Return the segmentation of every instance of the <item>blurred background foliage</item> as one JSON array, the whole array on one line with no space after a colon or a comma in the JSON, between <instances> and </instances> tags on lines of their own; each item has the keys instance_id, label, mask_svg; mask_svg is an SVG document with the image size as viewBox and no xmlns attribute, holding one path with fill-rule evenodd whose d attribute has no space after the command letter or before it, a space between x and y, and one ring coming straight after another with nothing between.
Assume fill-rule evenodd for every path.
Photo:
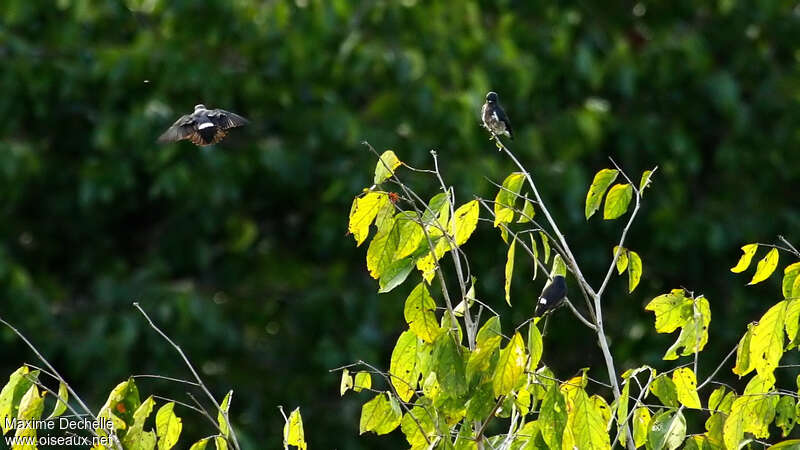
<instances>
[{"instance_id":1,"label":"blurred background foliage","mask_svg":"<svg viewBox=\"0 0 800 450\"><path fill-rule=\"evenodd\" d=\"M185 376L183 365L130 305L137 300L189 354L220 398L229 387L235 389L232 416L249 448L279 448L282 422L276 405L301 406L312 448L403 448L403 439L356 438L361 394L338 398L339 375L327 370L361 358L387 368L388 353L403 327L402 302L412 285L379 296L365 269L364 254L345 233L350 201L370 181L375 160L360 143L366 139L380 150L391 148L413 166L431 165L429 150L438 149L446 181L455 185L460 202L496 192L488 180L501 181L514 167L495 150L478 123L478 110L488 89L497 91L518 133L512 147L534 174L585 272L595 283L601 280L621 223L583 219L583 203L592 175L614 157L633 177L657 164L660 169L627 245L644 259L644 280L633 296L625 293L626 277L614 281L605 311L608 333L621 370L641 363L670 368L659 360L675 336L655 335L643 305L656 295L681 285L709 297L712 309L711 340L699 367L702 379L736 343L746 327L781 296L777 278L746 290L746 278L729 273L744 242L773 241L778 233L800 244L800 49L800 7L793 1L628 2L418 1L102 0L3 0L0 11L0 314L29 336L96 409L117 382L136 372ZM502 282L505 249L496 231L484 225L466 246L479 279L478 293L503 314L506 328L529 317L543 280L517 275L512 291L514 308L504 306ZM198 149L187 143L159 146L154 138L199 102L241 113L253 122L213 148ZM563 378L591 362L595 378L605 379L594 339L560 311L551 322L544 359ZM34 358L8 330L0 330L0 374ZM140 390L184 398L183 387L140 379ZM212 433L204 421L180 407L191 437ZM406 180L428 197L437 191L434 180L411 175Z\"/></svg>"}]
</instances>

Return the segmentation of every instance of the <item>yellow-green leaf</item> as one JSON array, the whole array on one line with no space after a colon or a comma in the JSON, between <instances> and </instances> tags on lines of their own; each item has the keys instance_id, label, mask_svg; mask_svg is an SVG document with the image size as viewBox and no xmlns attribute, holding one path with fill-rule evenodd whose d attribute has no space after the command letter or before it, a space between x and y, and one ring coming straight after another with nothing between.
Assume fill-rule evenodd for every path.
<instances>
[{"instance_id":1,"label":"yellow-green leaf","mask_svg":"<svg viewBox=\"0 0 800 450\"><path fill-rule=\"evenodd\" d=\"M379 212L386 206L391 204L387 194L384 192L367 192L364 196L355 198L350 211L349 218L348 231L353 234L354 238L359 246L363 243L369 233L369 227Z\"/></svg>"},{"instance_id":2,"label":"yellow-green leaf","mask_svg":"<svg viewBox=\"0 0 800 450\"><path fill-rule=\"evenodd\" d=\"M625 214L632 198L633 190L631 185L626 183L627 184L617 184L611 187L607 194L604 209L604 220L610 220L615 219Z\"/></svg>"},{"instance_id":3,"label":"yellow-green leaf","mask_svg":"<svg viewBox=\"0 0 800 450\"><path fill-rule=\"evenodd\" d=\"M510 295L511 283L513 274L514 262L515 250L516 238L514 238L509 246L507 254L507 259L505 267L505 298L507 303L511 306Z\"/></svg>"},{"instance_id":4,"label":"yellow-green leaf","mask_svg":"<svg viewBox=\"0 0 800 450\"><path fill-rule=\"evenodd\" d=\"M10 430L6 426L6 419L12 419L17 417L18 406L21 399L24 396L38 376L38 371L31 372L27 366L22 366L9 376L9 381L0 392L0 429L2 429L2 434L6 434Z\"/></svg>"},{"instance_id":5,"label":"yellow-green leaf","mask_svg":"<svg viewBox=\"0 0 800 450\"><path fill-rule=\"evenodd\" d=\"M796 279L800 278L800 261L787 266L784 270L784 275L782 283L782 292L785 299L800 297L800 292L795 292L797 289L793 287L797 285Z\"/></svg>"},{"instance_id":6,"label":"yellow-green leaf","mask_svg":"<svg viewBox=\"0 0 800 450\"><path fill-rule=\"evenodd\" d=\"M372 431L379 435L387 434L395 429L400 424L402 417L402 412L399 405L396 400L388 394L380 393L367 403L363 405L360 420L360 434L370 431Z\"/></svg>"},{"instance_id":7,"label":"yellow-green leaf","mask_svg":"<svg viewBox=\"0 0 800 450\"><path fill-rule=\"evenodd\" d=\"M381 155L379 160L376 165L374 176L374 184L380 184L392 176L396 168L403 164L392 150L387 150Z\"/></svg>"},{"instance_id":8,"label":"yellow-green leaf","mask_svg":"<svg viewBox=\"0 0 800 450\"><path fill-rule=\"evenodd\" d=\"M660 333L671 333L690 319L693 313L692 299L685 296L684 289L674 289L669 294L665 294L655 297L644 309L654 312L656 316L655 327L656 331Z\"/></svg>"},{"instance_id":9,"label":"yellow-green leaf","mask_svg":"<svg viewBox=\"0 0 800 450\"><path fill-rule=\"evenodd\" d=\"M455 240L456 244L460 246L466 242L472 234L476 228L479 216L479 204L477 200L473 200L456 209L449 228Z\"/></svg>"},{"instance_id":10,"label":"yellow-green leaf","mask_svg":"<svg viewBox=\"0 0 800 450\"><path fill-rule=\"evenodd\" d=\"M293 410L285 423L283 431L285 445L290 445L298 447L298 449L303 450L307 449L307 444L305 440L303 424L299 407Z\"/></svg>"},{"instance_id":11,"label":"yellow-green leaf","mask_svg":"<svg viewBox=\"0 0 800 450\"><path fill-rule=\"evenodd\" d=\"M618 177L618 171L614 169L602 169L601 171L597 172L587 193L585 205L585 216L587 220L599 209L603 195L611 184Z\"/></svg>"},{"instance_id":12,"label":"yellow-green leaf","mask_svg":"<svg viewBox=\"0 0 800 450\"><path fill-rule=\"evenodd\" d=\"M764 438L769 436L768 427L774 416L778 400L777 396L767 395L773 388L775 380L773 374L769 373L765 375L756 374L747 385L744 394L733 402L730 413L725 421L723 429L723 437L726 448L733 449L738 449L746 431L752 433L758 438Z\"/></svg>"},{"instance_id":13,"label":"yellow-green leaf","mask_svg":"<svg viewBox=\"0 0 800 450\"><path fill-rule=\"evenodd\" d=\"M626 379L623 384L621 395L618 400L616 410L618 438L620 445L625 446L627 438L627 427L628 423L626 422L628 414L629 406L630 384L630 380Z\"/></svg>"},{"instance_id":14,"label":"yellow-green leaf","mask_svg":"<svg viewBox=\"0 0 800 450\"><path fill-rule=\"evenodd\" d=\"M498 226L502 223L508 223L512 222L514 215L514 208L524 180L524 175L518 171L510 174L504 181L502 185L504 189L500 189L495 198L494 209L495 218L494 223L494 227Z\"/></svg>"},{"instance_id":15,"label":"yellow-green leaf","mask_svg":"<svg viewBox=\"0 0 800 450\"><path fill-rule=\"evenodd\" d=\"M676 387L678 400L682 404L687 408L696 409L701 409L702 407L696 388L697 384L696 376L691 368L685 367L676 369L673 373L672 379Z\"/></svg>"},{"instance_id":16,"label":"yellow-green leaf","mask_svg":"<svg viewBox=\"0 0 800 450\"><path fill-rule=\"evenodd\" d=\"M784 336L783 332L785 323L788 301L785 300L778 303L769 309L752 329L752 336L750 344L750 362L759 374L772 373L777 366L779 361L783 355L784 349Z\"/></svg>"},{"instance_id":17,"label":"yellow-green leaf","mask_svg":"<svg viewBox=\"0 0 800 450\"><path fill-rule=\"evenodd\" d=\"M741 247L743 254L736 265L730 269L733 273L738 273L742 272L748 268L755 253L758 247L758 244L749 244Z\"/></svg>"},{"instance_id":18,"label":"yellow-green leaf","mask_svg":"<svg viewBox=\"0 0 800 450\"><path fill-rule=\"evenodd\" d=\"M401 421L401 429L407 440L414 450L427 448L428 441L434 441L435 433L435 426L431 414L424 408L419 406L415 406L406 412Z\"/></svg>"},{"instance_id":19,"label":"yellow-green leaf","mask_svg":"<svg viewBox=\"0 0 800 450\"><path fill-rule=\"evenodd\" d=\"M483 376L483 374L489 367L492 356L499 350L502 338L500 321L498 316L491 316L477 333L475 349L470 355L467 365L466 371L468 379L472 380L476 375Z\"/></svg>"},{"instance_id":20,"label":"yellow-green leaf","mask_svg":"<svg viewBox=\"0 0 800 450\"><path fill-rule=\"evenodd\" d=\"M519 332L516 332L507 346L501 350L497 365L493 379L493 390L496 397L510 393L522 380L527 362L527 358L524 341Z\"/></svg>"},{"instance_id":21,"label":"yellow-green leaf","mask_svg":"<svg viewBox=\"0 0 800 450\"><path fill-rule=\"evenodd\" d=\"M576 391L574 399L574 407L568 417L567 426L570 433L565 432L565 439L569 433L574 440L574 447L582 449L595 449L599 450L611 448L609 433L606 432L606 421L604 420L603 413L598 407L596 403L590 399L584 390L579 388Z\"/></svg>"},{"instance_id":22,"label":"yellow-green leaf","mask_svg":"<svg viewBox=\"0 0 800 450\"><path fill-rule=\"evenodd\" d=\"M537 278L539 262L538 261L538 251L536 237L532 234L530 234L531 248L533 255L533 280Z\"/></svg>"},{"instance_id":23,"label":"yellow-green leaf","mask_svg":"<svg viewBox=\"0 0 800 450\"><path fill-rule=\"evenodd\" d=\"M651 416L649 410L645 407L639 407L634 411L633 420L633 429L634 441L637 448L645 444L647 440L647 433L649 429L649 425L651 420Z\"/></svg>"},{"instance_id":24,"label":"yellow-green leaf","mask_svg":"<svg viewBox=\"0 0 800 450\"><path fill-rule=\"evenodd\" d=\"M228 412L229 410L233 392L234 391L230 390L223 399L218 412L217 419L221 433L226 439L229 435L230 429Z\"/></svg>"},{"instance_id":25,"label":"yellow-green leaf","mask_svg":"<svg viewBox=\"0 0 800 450\"><path fill-rule=\"evenodd\" d=\"M434 344L433 353L431 357L432 368L436 373L436 379L441 386L443 391L452 397L457 397L462 395L467 391L465 359L464 354L467 350L455 343L452 335L448 333L443 333L437 339Z\"/></svg>"},{"instance_id":26,"label":"yellow-green leaf","mask_svg":"<svg viewBox=\"0 0 800 450\"><path fill-rule=\"evenodd\" d=\"M539 233L541 238L544 256L543 263L546 264L549 260L551 251L550 249L549 240L546 234L545 233L540 231Z\"/></svg>"},{"instance_id":27,"label":"yellow-green leaf","mask_svg":"<svg viewBox=\"0 0 800 450\"><path fill-rule=\"evenodd\" d=\"M67 386L62 380L59 384L58 394L58 398L56 399L56 403L52 412L48 418L48 420L53 418L58 417L66 411L67 407L67 403L69 396Z\"/></svg>"},{"instance_id":28,"label":"yellow-green leaf","mask_svg":"<svg viewBox=\"0 0 800 450\"><path fill-rule=\"evenodd\" d=\"M180 435L182 428L182 420L174 414L173 410L174 406L174 402L169 402L161 407L156 414L156 431L158 438L158 450L169 450L176 444Z\"/></svg>"},{"instance_id":29,"label":"yellow-green leaf","mask_svg":"<svg viewBox=\"0 0 800 450\"><path fill-rule=\"evenodd\" d=\"M516 223L529 223L535 215L535 210L531 201L526 198L524 204L522 212Z\"/></svg>"},{"instance_id":30,"label":"yellow-green leaf","mask_svg":"<svg viewBox=\"0 0 800 450\"><path fill-rule=\"evenodd\" d=\"M535 371L540 361L543 350L543 342L541 334L536 324L532 321L529 325L528 340L528 351L530 356L528 366L528 371Z\"/></svg>"},{"instance_id":31,"label":"yellow-green leaf","mask_svg":"<svg viewBox=\"0 0 800 450\"><path fill-rule=\"evenodd\" d=\"M781 396L776 408L776 414L775 425L782 429L782 437L787 437L794 427L796 423L796 410L797 404L793 398L789 396Z\"/></svg>"},{"instance_id":32,"label":"yellow-green leaf","mask_svg":"<svg viewBox=\"0 0 800 450\"><path fill-rule=\"evenodd\" d=\"M394 260L401 241L400 225L396 217L400 217L402 213L395 217L391 217L384 220L381 226L369 245L366 256L367 267L371 276L378 280L384 272L389 268Z\"/></svg>"},{"instance_id":33,"label":"yellow-green leaf","mask_svg":"<svg viewBox=\"0 0 800 450\"><path fill-rule=\"evenodd\" d=\"M779 259L779 253L777 249L773 248L768 253L762 260L760 260L757 266L756 272L748 285L754 285L767 279L773 272L777 266Z\"/></svg>"},{"instance_id":34,"label":"yellow-green leaf","mask_svg":"<svg viewBox=\"0 0 800 450\"><path fill-rule=\"evenodd\" d=\"M800 446L800 439L791 439L793 440L788 440L771 446L766 449L768 450L797 450Z\"/></svg>"},{"instance_id":35,"label":"yellow-green leaf","mask_svg":"<svg viewBox=\"0 0 800 450\"><path fill-rule=\"evenodd\" d=\"M634 291L638 285L641 278L642 272L642 262L639 256L636 252L632 251L628 251L629 265L628 271L629 279L629 293Z\"/></svg>"},{"instance_id":36,"label":"yellow-green leaf","mask_svg":"<svg viewBox=\"0 0 800 450\"><path fill-rule=\"evenodd\" d=\"M207 437L196 442L191 446L189 450L206 450L206 448L211 439L210 437Z\"/></svg>"},{"instance_id":37,"label":"yellow-green leaf","mask_svg":"<svg viewBox=\"0 0 800 450\"><path fill-rule=\"evenodd\" d=\"M369 372L359 371L355 376L353 382L353 390L358 393L364 389L369 389L372 387L371 376Z\"/></svg>"},{"instance_id":38,"label":"yellow-green leaf","mask_svg":"<svg viewBox=\"0 0 800 450\"><path fill-rule=\"evenodd\" d=\"M653 171L651 170L645 170L642 175L641 178L639 188L640 193L644 193L643 192L651 183L651 178Z\"/></svg>"},{"instance_id":39,"label":"yellow-green leaf","mask_svg":"<svg viewBox=\"0 0 800 450\"><path fill-rule=\"evenodd\" d=\"M616 267L619 275L621 274L627 269L629 261L627 251L624 247L620 248L619 246L615 246L612 252L612 256L617 255L617 251L619 250L619 254L616 261Z\"/></svg>"},{"instance_id":40,"label":"yellow-green leaf","mask_svg":"<svg viewBox=\"0 0 800 450\"><path fill-rule=\"evenodd\" d=\"M404 332L400 335L392 352L389 372L391 381L398 395L402 401L408 402L416 390L419 373L416 366L417 348L418 337L411 331L409 330Z\"/></svg>"},{"instance_id":41,"label":"yellow-green leaf","mask_svg":"<svg viewBox=\"0 0 800 450\"><path fill-rule=\"evenodd\" d=\"M661 374L651 383L650 390L661 401L663 405L670 407L678 407L678 399L677 388L674 382L665 374Z\"/></svg>"},{"instance_id":42,"label":"yellow-green leaf","mask_svg":"<svg viewBox=\"0 0 800 450\"><path fill-rule=\"evenodd\" d=\"M556 254L553 259L553 262L550 274L551 279L555 277L556 275L560 275L566 277L566 265L562 259L560 254Z\"/></svg>"},{"instance_id":43,"label":"yellow-green leaf","mask_svg":"<svg viewBox=\"0 0 800 450\"><path fill-rule=\"evenodd\" d=\"M542 437L549 448L558 449L562 449L562 437L568 420L566 402L557 385L553 384L547 391L543 399L538 420Z\"/></svg>"},{"instance_id":44,"label":"yellow-green leaf","mask_svg":"<svg viewBox=\"0 0 800 450\"><path fill-rule=\"evenodd\" d=\"M699 296L693 300L693 313L681 326L681 332L677 340L668 350L663 359L668 360L676 360L679 354L678 349L682 348L680 356L687 356L700 351L704 348L708 340L708 329L711 318L710 306L708 300L703 296Z\"/></svg>"},{"instance_id":45,"label":"yellow-green leaf","mask_svg":"<svg viewBox=\"0 0 800 450\"><path fill-rule=\"evenodd\" d=\"M420 283L414 289L408 297L405 303L404 312L404 316L411 330L421 339L428 343L432 343L441 332L439 325L434 313L436 308L435 302L428 292L424 283Z\"/></svg>"}]
</instances>

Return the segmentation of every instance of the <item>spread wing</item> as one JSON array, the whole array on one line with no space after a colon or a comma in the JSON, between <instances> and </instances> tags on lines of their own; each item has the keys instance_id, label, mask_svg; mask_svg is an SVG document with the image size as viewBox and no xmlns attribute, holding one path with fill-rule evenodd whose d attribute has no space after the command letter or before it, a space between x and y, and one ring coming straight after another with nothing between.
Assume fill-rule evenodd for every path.
<instances>
[{"instance_id":1,"label":"spread wing","mask_svg":"<svg viewBox=\"0 0 800 450\"><path fill-rule=\"evenodd\" d=\"M243 117L228 111L220 109L209 110L208 117L214 124L216 126L223 130L239 127L247 124L250 122Z\"/></svg>"},{"instance_id":2,"label":"spread wing","mask_svg":"<svg viewBox=\"0 0 800 450\"><path fill-rule=\"evenodd\" d=\"M158 141L163 143L170 142L174 142L188 138L195 133L194 127L195 121L191 115L185 115L181 117L168 129L158 138Z\"/></svg>"}]
</instances>

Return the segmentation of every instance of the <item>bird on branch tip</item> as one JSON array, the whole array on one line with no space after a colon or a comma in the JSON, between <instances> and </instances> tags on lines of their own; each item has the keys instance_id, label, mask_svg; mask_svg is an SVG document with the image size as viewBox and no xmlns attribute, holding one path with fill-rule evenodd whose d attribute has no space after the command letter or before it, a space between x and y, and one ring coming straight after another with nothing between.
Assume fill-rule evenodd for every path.
<instances>
[{"instance_id":1,"label":"bird on branch tip","mask_svg":"<svg viewBox=\"0 0 800 450\"><path fill-rule=\"evenodd\" d=\"M174 142L187 139L197 146L206 146L218 143L227 135L227 130L245 125L249 123L247 119L234 113L220 109L207 109L204 104L199 104L194 107L194 112L181 117L157 139L160 143Z\"/></svg>"},{"instance_id":2,"label":"bird on branch tip","mask_svg":"<svg viewBox=\"0 0 800 450\"><path fill-rule=\"evenodd\" d=\"M496 136L503 135L508 137L513 141L513 131L509 120L505 112L499 103L497 93L491 91L486 96L486 100L481 110L481 118L484 127Z\"/></svg>"}]
</instances>

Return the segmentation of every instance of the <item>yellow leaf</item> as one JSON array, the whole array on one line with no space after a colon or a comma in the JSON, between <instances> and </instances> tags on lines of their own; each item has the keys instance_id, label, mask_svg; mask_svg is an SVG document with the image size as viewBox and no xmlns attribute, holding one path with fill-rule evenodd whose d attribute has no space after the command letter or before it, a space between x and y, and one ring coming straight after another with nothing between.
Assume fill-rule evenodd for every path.
<instances>
[{"instance_id":1,"label":"yellow leaf","mask_svg":"<svg viewBox=\"0 0 800 450\"><path fill-rule=\"evenodd\" d=\"M701 409L702 407L696 388L696 377L692 369L687 367L677 369L673 372L672 379L676 387L679 402L688 408L695 409Z\"/></svg>"},{"instance_id":2,"label":"yellow leaf","mask_svg":"<svg viewBox=\"0 0 800 450\"><path fill-rule=\"evenodd\" d=\"M736 266L730 269L733 273L738 273L742 272L748 268L753 257L758 247L758 244L749 244L741 247L743 254L740 258Z\"/></svg>"},{"instance_id":3,"label":"yellow leaf","mask_svg":"<svg viewBox=\"0 0 800 450\"><path fill-rule=\"evenodd\" d=\"M779 253L777 249L773 248L768 253L758 264L757 267L756 272L748 285L754 285L767 279L773 272L777 266L779 258Z\"/></svg>"},{"instance_id":4,"label":"yellow leaf","mask_svg":"<svg viewBox=\"0 0 800 450\"><path fill-rule=\"evenodd\" d=\"M628 271L629 277L629 293L634 291L638 285L641 278L642 272L642 263L641 259L637 253L633 251L628 251L629 265Z\"/></svg>"},{"instance_id":5,"label":"yellow leaf","mask_svg":"<svg viewBox=\"0 0 800 450\"><path fill-rule=\"evenodd\" d=\"M511 306L510 295L511 283L512 279L514 263L515 250L516 238L511 242L509 247L507 255L507 259L505 267L505 298L507 303Z\"/></svg>"},{"instance_id":6,"label":"yellow leaf","mask_svg":"<svg viewBox=\"0 0 800 450\"><path fill-rule=\"evenodd\" d=\"M503 349L500 352L493 380L493 389L495 397L508 394L522 381L527 361L527 356L524 341L520 333L516 332L507 346Z\"/></svg>"},{"instance_id":7,"label":"yellow leaf","mask_svg":"<svg viewBox=\"0 0 800 450\"><path fill-rule=\"evenodd\" d=\"M602 197L608 188L618 175L618 171L614 169L602 169L601 171L597 172L587 193L585 205L585 216L587 220L598 210L602 200Z\"/></svg>"},{"instance_id":8,"label":"yellow leaf","mask_svg":"<svg viewBox=\"0 0 800 450\"><path fill-rule=\"evenodd\" d=\"M479 216L479 205L477 200L473 200L461 206L455 211L449 227L454 238L456 245L462 245L468 240L476 228Z\"/></svg>"},{"instance_id":9,"label":"yellow leaf","mask_svg":"<svg viewBox=\"0 0 800 450\"><path fill-rule=\"evenodd\" d=\"M392 150L387 150L381 155L379 160L376 165L374 176L374 184L380 184L392 176L396 168L403 164Z\"/></svg>"},{"instance_id":10,"label":"yellow leaf","mask_svg":"<svg viewBox=\"0 0 800 450\"><path fill-rule=\"evenodd\" d=\"M504 181L502 186L495 198L494 209L495 218L494 223L494 227L498 226L502 223L509 223L513 221L515 204L524 181L524 173L516 172L509 175Z\"/></svg>"},{"instance_id":11,"label":"yellow leaf","mask_svg":"<svg viewBox=\"0 0 800 450\"><path fill-rule=\"evenodd\" d=\"M788 301L784 300L771 307L761 318L752 330L752 336L750 344L750 362L760 375L771 374L777 366L779 361L783 355L784 349L784 330Z\"/></svg>"},{"instance_id":12,"label":"yellow leaf","mask_svg":"<svg viewBox=\"0 0 800 450\"><path fill-rule=\"evenodd\" d=\"M626 213L632 197L633 190L631 184L617 184L612 186L607 195L604 208L604 220L610 220L615 219Z\"/></svg>"},{"instance_id":13,"label":"yellow leaf","mask_svg":"<svg viewBox=\"0 0 800 450\"><path fill-rule=\"evenodd\" d=\"M386 193L382 192L369 192L362 197L355 198L351 208L349 218L348 231L353 234L354 238L359 246L364 242L369 232L369 227L380 211L387 206L391 206L391 203Z\"/></svg>"},{"instance_id":14,"label":"yellow leaf","mask_svg":"<svg viewBox=\"0 0 800 450\"><path fill-rule=\"evenodd\" d=\"M620 248L619 246L615 246L612 252L612 257L617 254L618 249L619 251L619 255L616 261L616 266L618 274L622 274L628 267L629 261L627 251L624 247Z\"/></svg>"},{"instance_id":15,"label":"yellow leaf","mask_svg":"<svg viewBox=\"0 0 800 450\"><path fill-rule=\"evenodd\" d=\"M304 432L301 414L300 415L299 407L292 411L284 427L284 444L296 446L301 450L304 450L308 447L304 437Z\"/></svg>"}]
</instances>

